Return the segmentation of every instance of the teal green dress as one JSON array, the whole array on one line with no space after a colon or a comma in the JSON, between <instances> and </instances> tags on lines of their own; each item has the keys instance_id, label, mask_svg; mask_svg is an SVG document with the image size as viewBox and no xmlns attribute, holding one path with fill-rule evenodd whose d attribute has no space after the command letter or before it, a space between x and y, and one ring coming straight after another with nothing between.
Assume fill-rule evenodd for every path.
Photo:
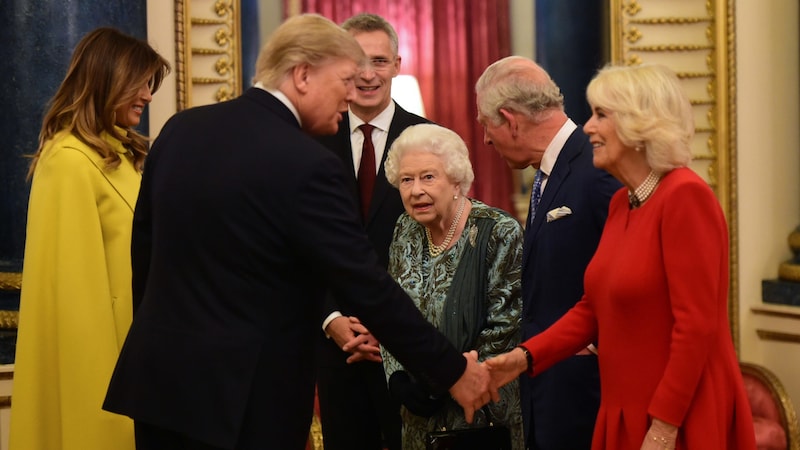
<instances>
[{"instance_id":1,"label":"teal green dress","mask_svg":"<svg viewBox=\"0 0 800 450\"><path fill-rule=\"evenodd\" d=\"M479 219L488 218L494 222L486 244L486 324L479 334L472 348L477 350L481 361L513 349L520 342L520 322L522 307L520 278L522 257L523 231L518 221L504 211L490 207L476 200L471 200L472 206L465 228L455 244L439 256L431 257L428 251L424 227L407 214L401 215L396 225L389 255L389 273L406 291L429 322L441 328L443 306L466 245L475 246ZM448 399L443 408L430 418L417 416L402 408L404 450L425 450L425 433L443 428L467 428L463 410L454 400ZM513 449L524 450L524 442L518 383L514 381L500 389L500 402L488 404L493 422L505 425L511 430ZM382 353L387 379L397 370L404 370L398 361L384 349ZM479 410L471 426L484 426L487 420Z\"/></svg>"}]
</instances>

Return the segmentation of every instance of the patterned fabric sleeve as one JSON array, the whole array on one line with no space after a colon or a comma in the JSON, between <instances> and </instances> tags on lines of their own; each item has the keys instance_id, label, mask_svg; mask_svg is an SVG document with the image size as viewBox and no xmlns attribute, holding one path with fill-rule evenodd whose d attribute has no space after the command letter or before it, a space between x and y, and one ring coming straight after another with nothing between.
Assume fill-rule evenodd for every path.
<instances>
[{"instance_id":1,"label":"patterned fabric sleeve","mask_svg":"<svg viewBox=\"0 0 800 450\"><path fill-rule=\"evenodd\" d=\"M488 295L487 326L478 338L477 349L481 360L501 354L514 348L520 341L520 325L522 305L521 292L521 270L523 239L523 233L520 224L511 217L503 215L498 217L488 244L487 257L489 261L488 280Z\"/></svg>"}]
</instances>

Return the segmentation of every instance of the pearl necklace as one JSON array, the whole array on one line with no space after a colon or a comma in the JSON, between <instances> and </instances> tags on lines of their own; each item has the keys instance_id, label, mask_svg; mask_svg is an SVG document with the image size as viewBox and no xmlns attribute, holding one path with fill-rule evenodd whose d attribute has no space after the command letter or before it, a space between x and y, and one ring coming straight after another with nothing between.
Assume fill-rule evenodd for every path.
<instances>
[{"instance_id":1,"label":"pearl necklace","mask_svg":"<svg viewBox=\"0 0 800 450\"><path fill-rule=\"evenodd\" d=\"M429 228L425 226L425 231L428 243L430 256L435 257L441 254L447 249L453 238L457 227L465 207L465 199L463 196L458 210L451 224L447 234L442 244L438 245L434 244Z\"/></svg>"},{"instance_id":2,"label":"pearl necklace","mask_svg":"<svg viewBox=\"0 0 800 450\"><path fill-rule=\"evenodd\" d=\"M631 208L638 208L651 196L660 180L660 175L651 170L650 172L643 182L632 192L628 190L629 203Z\"/></svg>"}]
</instances>

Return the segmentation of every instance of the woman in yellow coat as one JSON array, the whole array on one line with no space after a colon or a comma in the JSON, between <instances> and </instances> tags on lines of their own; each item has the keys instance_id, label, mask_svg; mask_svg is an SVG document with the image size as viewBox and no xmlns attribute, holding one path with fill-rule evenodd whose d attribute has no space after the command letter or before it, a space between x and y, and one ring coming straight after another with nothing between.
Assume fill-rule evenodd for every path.
<instances>
[{"instance_id":1,"label":"woman in yellow coat","mask_svg":"<svg viewBox=\"0 0 800 450\"><path fill-rule=\"evenodd\" d=\"M110 28L101 28L88 33L76 46L65 78L49 105L29 172L32 182L29 202L11 419L10 447L15 450L132 450L134 446L133 424L128 418L103 411L101 407L115 362L132 318L130 245L133 211L138 194L142 165L148 149L147 139L132 129L140 123L140 116L169 70L169 64L145 42Z\"/></svg>"}]
</instances>

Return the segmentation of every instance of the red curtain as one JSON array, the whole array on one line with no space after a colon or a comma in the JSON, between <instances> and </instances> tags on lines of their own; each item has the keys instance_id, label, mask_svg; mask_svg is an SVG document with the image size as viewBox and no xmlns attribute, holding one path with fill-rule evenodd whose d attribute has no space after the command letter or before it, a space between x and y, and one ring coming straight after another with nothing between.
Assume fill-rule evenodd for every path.
<instances>
[{"instance_id":1,"label":"red curtain","mask_svg":"<svg viewBox=\"0 0 800 450\"><path fill-rule=\"evenodd\" d=\"M395 27L399 38L399 53L402 58L401 72L416 76L419 82L428 118L457 132L464 140L470 150L475 176L470 195L488 204L514 213L512 198L514 190L511 170L495 151L483 143L483 130L476 121L477 113L475 102L474 85L480 75L488 65L510 53L509 0L284 0L284 12L317 12L339 24L354 14L365 12L381 15Z\"/></svg>"}]
</instances>

